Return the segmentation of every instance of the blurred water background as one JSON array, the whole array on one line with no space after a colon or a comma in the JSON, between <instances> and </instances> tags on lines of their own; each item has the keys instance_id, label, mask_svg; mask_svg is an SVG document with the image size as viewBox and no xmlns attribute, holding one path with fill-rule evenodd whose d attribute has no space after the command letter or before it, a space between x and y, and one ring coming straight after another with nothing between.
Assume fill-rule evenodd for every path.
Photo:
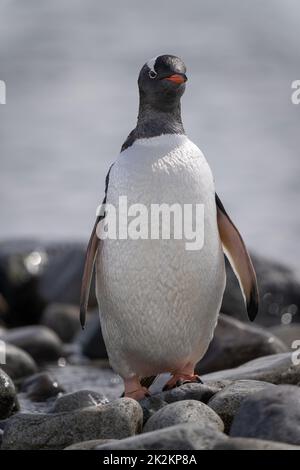
<instances>
[{"instance_id":1,"label":"blurred water background","mask_svg":"<svg viewBox=\"0 0 300 470\"><path fill-rule=\"evenodd\" d=\"M103 197L105 176L110 164L117 156L122 142L135 124L138 101L136 80L140 68L147 59L162 53L169 53L181 56L187 64L189 81L183 101L183 119L188 136L204 151L214 173L217 190L225 206L242 233L248 245L257 252L288 263L299 271L300 187L300 107L291 103L291 82L300 78L300 4L298 0L191 0L184 2L179 0L142 2L138 0L101 2L97 0L0 0L0 78L7 84L7 104L0 107L0 239L27 237L87 241L94 220L96 207Z\"/></svg>"}]
</instances>

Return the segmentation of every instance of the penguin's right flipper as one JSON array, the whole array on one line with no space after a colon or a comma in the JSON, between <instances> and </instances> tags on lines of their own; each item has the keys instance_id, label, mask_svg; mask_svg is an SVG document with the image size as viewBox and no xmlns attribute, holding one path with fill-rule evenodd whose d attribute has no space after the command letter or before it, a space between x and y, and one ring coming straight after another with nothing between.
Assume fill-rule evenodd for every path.
<instances>
[{"instance_id":1,"label":"penguin's right flipper","mask_svg":"<svg viewBox=\"0 0 300 470\"><path fill-rule=\"evenodd\" d=\"M259 298L257 282L255 271L251 259L244 242L239 232L231 220L217 194L216 195L217 218L219 233L225 254L228 259L239 282L244 298L249 319L253 321L257 314L258 310Z\"/></svg>"},{"instance_id":2,"label":"penguin's right flipper","mask_svg":"<svg viewBox=\"0 0 300 470\"><path fill-rule=\"evenodd\" d=\"M91 234L87 249L85 262L83 275L82 280L80 300L80 322L83 329L84 329L86 317L86 313L88 305L89 296L91 283L93 275L94 266L99 246L100 241L98 237L96 232L97 226L101 218L99 215L97 218Z\"/></svg>"},{"instance_id":3,"label":"penguin's right flipper","mask_svg":"<svg viewBox=\"0 0 300 470\"><path fill-rule=\"evenodd\" d=\"M81 288L80 303L80 322L83 329L85 325L86 315L88 304L91 283L93 275L95 261L99 249L100 241L98 237L96 232L98 223L105 217L105 212L97 217L90 238L87 249L84 269ZM113 163L110 167L105 180L105 196L102 203L102 210L105 206L109 181L109 177L111 169L113 165Z\"/></svg>"}]
</instances>

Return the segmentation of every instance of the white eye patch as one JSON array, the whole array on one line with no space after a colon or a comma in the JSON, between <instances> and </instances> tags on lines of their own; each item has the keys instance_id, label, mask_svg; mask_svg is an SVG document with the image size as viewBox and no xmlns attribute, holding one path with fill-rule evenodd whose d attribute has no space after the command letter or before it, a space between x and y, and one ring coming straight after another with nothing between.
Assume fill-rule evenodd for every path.
<instances>
[{"instance_id":1,"label":"white eye patch","mask_svg":"<svg viewBox=\"0 0 300 470\"><path fill-rule=\"evenodd\" d=\"M155 70L155 65L157 57L158 56L154 57L147 62L147 66L149 67L150 71L150 72L154 72L156 75L157 73Z\"/></svg>"}]
</instances>

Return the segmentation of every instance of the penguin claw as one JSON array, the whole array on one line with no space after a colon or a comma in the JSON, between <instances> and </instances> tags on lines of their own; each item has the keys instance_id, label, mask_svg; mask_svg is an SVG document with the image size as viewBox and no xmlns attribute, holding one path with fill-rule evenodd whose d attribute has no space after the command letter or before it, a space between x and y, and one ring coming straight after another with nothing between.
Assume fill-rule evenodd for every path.
<instances>
[{"instance_id":1,"label":"penguin claw","mask_svg":"<svg viewBox=\"0 0 300 470\"><path fill-rule=\"evenodd\" d=\"M189 383L199 383L203 384L202 380L201 379L198 375L178 374L174 374L173 376L166 384L163 388L163 391L165 391L173 389Z\"/></svg>"}]
</instances>

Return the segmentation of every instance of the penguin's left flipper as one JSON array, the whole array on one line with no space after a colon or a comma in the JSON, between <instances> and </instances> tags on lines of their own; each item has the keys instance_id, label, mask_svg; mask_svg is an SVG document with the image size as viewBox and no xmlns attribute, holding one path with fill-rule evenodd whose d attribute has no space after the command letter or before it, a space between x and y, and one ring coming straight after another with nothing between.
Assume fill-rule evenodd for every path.
<instances>
[{"instance_id":1,"label":"penguin's left flipper","mask_svg":"<svg viewBox=\"0 0 300 470\"><path fill-rule=\"evenodd\" d=\"M231 220L217 194L216 195L217 219L219 232L224 252L229 261L238 280L242 291L246 306L249 319L253 321L257 315L259 302L259 298L257 282L255 271L251 259L244 242L239 232Z\"/></svg>"},{"instance_id":2,"label":"penguin's left flipper","mask_svg":"<svg viewBox=\"0 0 300 470\"><path fill-rule=\"evenodd\" d=\"M83 275L82 280L80 300L80 322L83 329L85 325L86 313L88 305L89 296L91 283L93 275L94 266L99 246L100 241L98 237L96 232L97 226L101 218L99 215L97 218L91 234L87 249L85 262Z\"/></svg>"}]
</instances>

